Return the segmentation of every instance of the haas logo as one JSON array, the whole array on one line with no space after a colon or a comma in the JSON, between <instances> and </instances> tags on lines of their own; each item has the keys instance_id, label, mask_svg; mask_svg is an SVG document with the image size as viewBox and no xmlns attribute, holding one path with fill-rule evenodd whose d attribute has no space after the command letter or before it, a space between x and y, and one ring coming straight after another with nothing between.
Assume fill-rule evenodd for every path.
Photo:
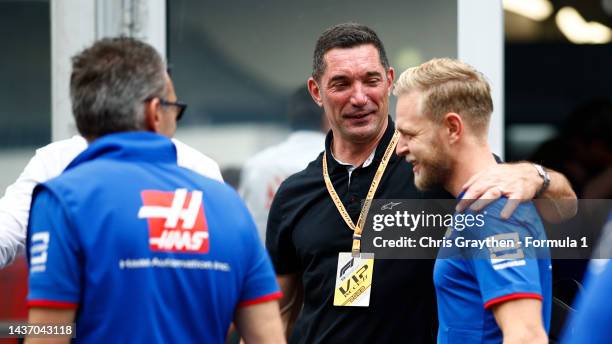
<instances>
[{"instance_id":1,"label":"haas logo","mask_svg":"<svg viewBox=\"0 0 612 344\"><path fill-rule=\"evenodd\" d=\"M166 192L154 190L146 190L141 193L143 204L138 213L138 218L146 218L149 226L149 247L153 251L200 253L209 253L209 233L202 203L202 191L195 191L188 193L186 189L178 189L174 192Z\"/></svg>"}]
</instances>

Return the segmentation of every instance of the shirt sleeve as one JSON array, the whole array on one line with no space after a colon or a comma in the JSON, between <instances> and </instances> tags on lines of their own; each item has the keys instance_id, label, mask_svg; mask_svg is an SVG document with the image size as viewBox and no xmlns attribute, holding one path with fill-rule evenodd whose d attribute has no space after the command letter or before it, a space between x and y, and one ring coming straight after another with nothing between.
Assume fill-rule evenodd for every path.
<instances>
[{"instance_id":1,"label":"shirt sleeve","mask_svg":"<svg viewBox=\"0 0 612 344\"><path fill-rule=\"evenodd\" d=\"M32 193L35 186L59 175L74 158L87 147L87 141L78 135L70 139L55 142L37 150L17 180L7 188L4 196L0 200L0 268L11 263L17 254L25 248L26 232L32 198Z\"/></svg>"},{"instance_id":2,"label":"shirt sleeve","mask_svg":"<svg viewBox=\"0 0 612 344\"><path fill-rule=\"evenodd\" d=\"M248 222L250 227L247 232L247 237L248 253L246 263L248 267L246 272L244 286L242 290L238 307L247 306L281 298L282 294L276 281L276 277L269 257L262 245L253 222L250 218ZM246 216L251 217L245 207L244 211Z\"/></svg>"},{"instance_id":3,"label":"shirt sleeve","mask_svg":"<svg viewBox=\"0 0 612 344\"><path fill-rule=\"evenodd\" d=\"M476 228L466 231L466 239L473 239L488 240L499 243L504 242L513 244L508 247L498 244L488 244L490 248L476 249L470 249L470 257L469 262L477 279L481 294L484 307L488 308L496 304L514 299L525 298L543 299L543 293L540 280L541 268L538 258L544 255L524 246L526 236L537 235L532 228L526 228L527 224L519 219L528 209L524 206L520 209L508 220L502 220L499 215L503 205L498 202L497 206L487 208L488 213L485 217L483 228Z\"/></svg>"},{"instance_id":4,"label":"shirt sleeve","mask_svg":"<svg viewBox=\"0 0 612 344\"><path fill-rule=\"evenodd\" d=\"M44 162L38 152L28 163L16 181L6 189L5 195L0 200L0 268L10 264L15 258L17 254L25 248L26 233L32 194L33 190L37 183L46 181L48 179Z\"/></svg>"},{"instance_id":5,"label":"shirt sleeve","mask_svg":"<svg viewBox=\"0 0 612 344\"><path fill-rule=\"evenodd\" d=\"M57 198L46 188L40 186L35 189L28 228L27 244L29 269L29 283L28 304L31 307L76 308L79 302L81 293L81 279L82 273L80 263L80 251L78 241L63 208Z\"/></svg>"},{"instance_id":6,"label":"shirt sleeve","mask_svg":"<svg viewBox=\"0 0 612 344\"><path fill-rule=\"evenodd\" d=\"M272 203L268 218L266 233L266 246L277 274L281 275L294 273L300 270L299 265L299 261L295 247L292 238L292 229L284 213L283 206L285 204L284 197L284 182L277 192Z\"/></svg>"},{"instance_id":7,"label":"shirt sleeve","mask_svg":"<svg viewBox=\"0 0 612 344\"><path fill-rule=\"evenodd\" d=\"M218 163L196 149L174 138L172 140L175 146L177 154L177 164L182 167L186 168L206 177L216 180L223 183L224 182Z\"/></svg>"}]
</instances>

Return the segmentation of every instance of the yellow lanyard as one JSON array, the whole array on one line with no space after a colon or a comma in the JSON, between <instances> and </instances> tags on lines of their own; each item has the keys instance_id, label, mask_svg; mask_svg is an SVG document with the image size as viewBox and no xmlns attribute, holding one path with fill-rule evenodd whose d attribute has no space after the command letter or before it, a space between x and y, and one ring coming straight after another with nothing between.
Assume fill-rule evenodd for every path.
<instances>
[{"instance_id":1,"label":"yellow lanyard","mask_svg":"<svg viewBox=\"0 0 612 344\"><path fill-rule=\"evenodd\" d=\"M326 156L326 152L324 152L323 159L323 176L328 191L337 209L350 229L354 231L353 237L352 254L354 257L359 256L360 252L361 235L364 227L367 215L378 186L399 139L399 132L395 131L393 136L386 149L382 160L380 163L368 192L362 208L356 226L353 222L334 188L329 176Z\"/></svg>"}]
</instances>

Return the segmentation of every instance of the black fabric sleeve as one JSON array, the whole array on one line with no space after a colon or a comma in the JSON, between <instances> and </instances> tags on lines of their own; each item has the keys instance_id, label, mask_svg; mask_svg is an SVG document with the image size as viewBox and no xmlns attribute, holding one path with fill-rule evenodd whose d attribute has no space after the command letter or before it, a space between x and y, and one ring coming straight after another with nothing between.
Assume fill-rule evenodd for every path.
<instances>
[{"instance_id":1,"label":"black fabric sleeve","mask_svg":"<svg viewBox=\"0 0 612 344\"><path fill-rule=\"evenodd\" d=\"M266 234L266 246L273 264L276 274L281 275L294 273L299 271L299 262L293 239L293 223L288 219L287 210L283 207L287 204L284 200L288 197L284 182L276 193L271 206L268 218Z\"/></svg>"}]
</instances>

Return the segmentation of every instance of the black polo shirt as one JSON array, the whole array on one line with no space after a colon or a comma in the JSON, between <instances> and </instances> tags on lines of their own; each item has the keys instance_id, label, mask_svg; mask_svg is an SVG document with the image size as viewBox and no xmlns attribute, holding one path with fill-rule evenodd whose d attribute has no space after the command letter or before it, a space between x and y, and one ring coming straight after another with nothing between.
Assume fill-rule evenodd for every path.
<instances>
[{"instance_id":1,"label":"black polo shirt","mask_svg":"<svg viewBox=\"0 0 612 344\"><path fill-rule=\"evenodd\" d=\"M295 325L293 338L297 338L300 343L435 343L436 305L432 275L434 260L375 260L373 280L369 307L333 307L333 300L338 253L351 251L352 231L344 222L327 191L322 175L322 153L306 169L288 178L280 187L276 194L269 214L266 243L277 274L301 274L304 290L304 307ZM356 224L359 215L361 203L366 196L372 180L394 131L394 123L389 116L388 126L375 154L373 162L369 166L356 168L350 178L346 166L340 165L331 155L327 155L330 178L344 205ZM402 199L447 198L452 196L443 191L423 193L415 189L412 165L393 153L375 196L378 199ZM330 153L331 131L326 138L326 150Z\"/></svg>"}]
</instances>

